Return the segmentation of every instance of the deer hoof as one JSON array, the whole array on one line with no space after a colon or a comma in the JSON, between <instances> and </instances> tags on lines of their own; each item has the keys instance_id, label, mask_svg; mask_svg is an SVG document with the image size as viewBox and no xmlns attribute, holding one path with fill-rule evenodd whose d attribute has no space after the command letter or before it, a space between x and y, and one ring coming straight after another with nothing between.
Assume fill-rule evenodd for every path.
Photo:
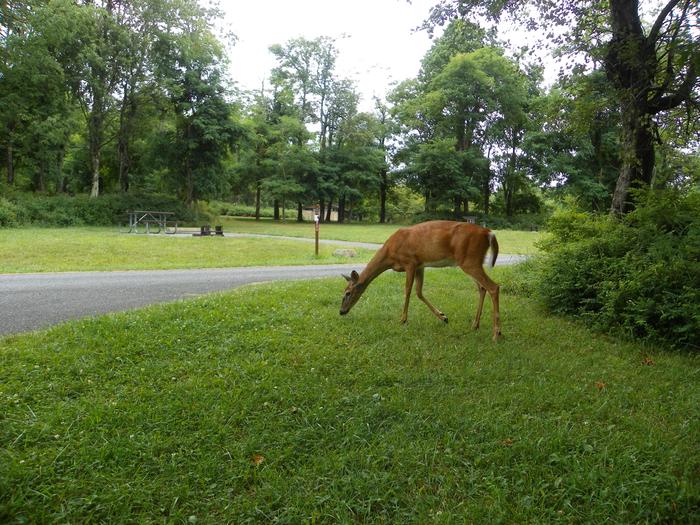
<instances>
[{"instance_id":1,"label":"deer hoof","mask_svg":"<svg viewBox=\"0 0 700 525\"><path fill-rule=\"evenodd\" d=\"M443 315L441 318L442 321L446 324L448 324L448 317Z\"/></svg>"}]
</instances>

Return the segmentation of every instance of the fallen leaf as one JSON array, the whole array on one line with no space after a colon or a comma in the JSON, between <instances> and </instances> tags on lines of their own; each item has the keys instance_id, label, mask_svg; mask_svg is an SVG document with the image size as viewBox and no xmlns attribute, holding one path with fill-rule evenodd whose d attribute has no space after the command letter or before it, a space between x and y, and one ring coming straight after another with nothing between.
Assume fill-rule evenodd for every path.
<instances>
[{"instance_id":1,"label":"fallen leaf","mask_svg":"<svg viewBox=\"0 0 700 525\"><path fill-rule=\"evenodd\" d=\"M597 381L595 384L595 385L598 390L603 390L605 387L606 389L606 383L605 383L601 381Z\"/></svg>"},{"instance_id":2,"label":"fallen leaf","mask_svg":"<svg viewBox=\"0 0 700 525\"><path fill-rule=\"evenodd\" d=\"M651 366L655 365L655 363L652 358L647 356L643 359L642 364L647 366Z\"/></svg>"},{"instance_id":3,"label":"fallen leaf","mask_svg":"<svg viewBox=\"0 0 700 525\"><path fill-rule=\"evenodd\" d=\"M513 445L513 441L511 438L507 438L502 441L502 445L507 446L511 446Z\"/></svg>"},{"instance_id":4,"label":"fallen leaf","mask_svg":"<svg viewBox=\"0 0 700 525\"><path fill-rule=\"evenodd\" d=\"M258 466L264 462L265 460L264 456L263 456L259 454L255 454L252 458L252 463L256 466Z\"/></svg>"}]
</instances>

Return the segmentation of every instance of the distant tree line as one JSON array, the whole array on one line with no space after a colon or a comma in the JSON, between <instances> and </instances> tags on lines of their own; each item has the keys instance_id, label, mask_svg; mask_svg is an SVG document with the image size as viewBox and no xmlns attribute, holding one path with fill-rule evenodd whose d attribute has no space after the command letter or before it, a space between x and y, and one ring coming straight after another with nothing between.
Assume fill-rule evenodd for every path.
<instances>
[{"instance_id":1,"label":"distant tree line","mask_svg":"<svg viewBox=\"0 0 700 525\"><path fill-rule=\"evenodd\" d=\"M0 188L6 196L18 191L54 194L157 193L176 196L190 208L199 200L245 201L259 211L262 205L273 206L275 219L290 214L301 221L303 206L316 206L326 221L336 209L338 221L372 217L385 223L400 206L414 210L419 200L423 217L461 217L474 214L512 216L541 212L546 201L570 195L585 209L623 213L634 207L634 185L690 187L699 180L697 108L700 55L697 29L698 7L693 1L670 0L645 26L635 1L591 2L579 7L536 0L511 3L457 0L437 4L425 23L428 30L444 26L423 59L417 76L399 83L369 112L360 112L357 86L336 72L337 47L330 37L292 39L269 47L278 64L258 91L240 92L229 76L225 42L214 30L221 13L191 0L31 0L3 3L0 25ZM528 49L507 50L491 22L509 14L532 27L561 24L571 31L547 39L562 52L586 58L545 90L541 67L530 58ZM472 20L490 22L481 27Z\"/></svg>"}]
</instances>

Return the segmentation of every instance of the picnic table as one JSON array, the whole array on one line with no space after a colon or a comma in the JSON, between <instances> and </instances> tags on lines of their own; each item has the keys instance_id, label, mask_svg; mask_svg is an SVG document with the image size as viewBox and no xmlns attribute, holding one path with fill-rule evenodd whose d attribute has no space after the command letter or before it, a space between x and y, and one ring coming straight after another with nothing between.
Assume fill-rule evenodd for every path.
<instances>
[{"instance_id":1,"label":"picnic table","mask_svg":"<svg viewBox=\"0 0 700 525\"><path fill-rule=\"evenodd\" d=\"M172 220L175 212L134 210L128 212L129 218L129 233L175 233L177 230L177 223Z\"/></svg>"}]
</instances>

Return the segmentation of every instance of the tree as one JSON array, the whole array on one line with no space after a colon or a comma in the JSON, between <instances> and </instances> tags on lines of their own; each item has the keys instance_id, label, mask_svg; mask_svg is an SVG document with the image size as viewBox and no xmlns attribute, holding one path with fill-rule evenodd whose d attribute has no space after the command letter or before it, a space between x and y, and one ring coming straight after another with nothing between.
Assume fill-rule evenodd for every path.
<instances>
[{"instance_id":1,"label":"tree","mask_svg":"<svg viewBox=\"0 0 700 525\"><path fill-rule=\"evenodd\" d=\"M611 198L619 172L619 113L610 99L612 89L603 71L594 71L589 74L581 73L562 80L545 95L536 100L529 114L537 129L527 133L523 144L525 168L529 174L542 187L556 194L574 196L583 208L598 211L610 210Z\"/></svg>"},{"instance_id":2,"label":"tree","mask_svg":"<svg viewBox=\"0 0 700 525\"><path fill-rule=\"evenodd\" d=\"M553 23L568 28L562 39L549 36L571 52L584 53L595 61L602 61L608 76L614 87L621 120L620 157L621 166L613 196L611 210L614 214L622 214L631 207L629 188L637 183L650 184L653 177L655 158L655 140L656 116L684 104L690 113L697 111L698 74L700 70L700 36L695 25L700 13L700 5L692 0L668 0L655 15L652 23L644 28L638 0L591 0L585 3L551 2L544 0L523 0L505 3L497 0L451 0L435 5L425 26L429 29L450 19L480 16L497 21L504 13L525 22L528 27L544 30Z\"/></svg>"},{"instance_id":3,"label":"tree","mask_svg":"<svg viewBox=\"0 0 700 525\"><path fill-rule=\"evenodd\" d=\"M504 184L516 179L517 163L527 122L526 112L530 97L530 81L514 61L505 57L501 49L494 47L479 47L469 52L456 51L457 45L446 45L440 38L423 61L424 67L418 80L404 83L398 86L391 96L396 117L403 125L405 152L398 155L397 160L408 164L406 172L414 188L426 195L426 211L433 212L450 201L454 218L460 218L468 209L468 202L481 198L484 211L488 212L489 199L492 183L492 174L489 163L506 165L499 170ZM471 26L466 34L475 37L463 43L463 48L471 48L483 41L483 34ZM456 34L465 35L464 24L456 21L445 30L451 44L454 40L455 26L461 29ZM451 143L454 152L449 153L444 149Z\"/></svg>"},{"instance_id":4,"label":"tree","mask_svg":"<svg viewBox=\"0 0 700 525\"><path fill-rule=\"evenodd\" d=\"M169 79L168 90L175 117L175 127L165 134L166 159L171 178L185 202L190 206L199 198L219 195L225 191L228 183L224 169L223 161L241 133L241 128L231 119L231 109L225 98L225 93L222 82L221 48L213 35L201 27L193 27L190 32L177 35L163 43L161 51L165 58L161 65L165 70Z\"/></svg>"}]
</instances>

